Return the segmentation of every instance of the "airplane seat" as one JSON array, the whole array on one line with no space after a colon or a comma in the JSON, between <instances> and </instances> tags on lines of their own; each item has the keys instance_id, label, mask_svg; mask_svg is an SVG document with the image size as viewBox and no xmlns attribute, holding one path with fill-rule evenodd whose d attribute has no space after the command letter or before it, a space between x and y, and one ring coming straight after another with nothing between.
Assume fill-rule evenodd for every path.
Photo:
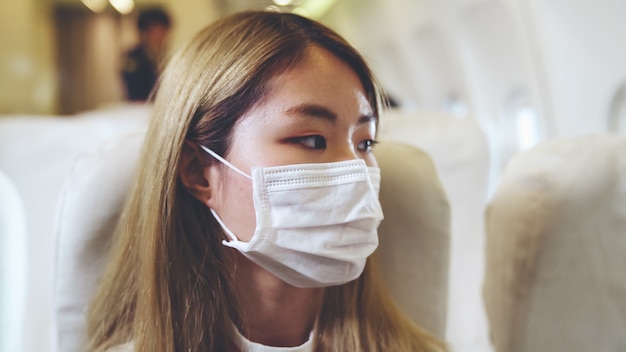
<instances>
[{"instance_id":1,"label":"airplane seat","mask_svg":"<svg viewBox=\"0 0 626 352\"><path fill-rule=\"evenodd\" d=\"M53 233L56 207L62 185L69 172L72 161L81 150L108 138L129 131L146 129L150 109L146 106L125 105L68 116L19 116L13 115L0 117L0 168L11 180L17 189L23 204L27 222L25 235L27 268L25 279L27 287L25 294L26 305L22 330L24 334L19 337L23 352L48 352L55 345L53 333L53 293L52 284L53 272L54 240ZM37 331L37 338L33 338L32 333Z\"/></svg>"},{"instance_id":2,"label":"airplane seat","mask_svg":"<svg viewBox=\"0 0 626 352\"><path fill-rule=\"evenodd\" d=\"M57 240L56 269L54 280L54 317L56 321L56 330L57 351L84 351L87 306L106 263L107 257L112 241L111 237L128 193L139 156L140 147L145 133L133 133L112 139L83 152L75 160L61 193L55 231Z\"/></svg>"},{"instance_id":3,"label":"airplane seat","mask_svg":"<svg viewBox=\"0 0 626 352\"><path fill-rule=\"evenodd\" d=\"M385 217L379 228L379 242L378 257L382 272L392 295L402 311L410 318L440 339L446 339L450 244L450 206L432 161L426 153L407 144L395 142L382 142L373 149L381 171L381 181L380 198Z\"/></svg>"},{"instance_id":4,"label":"airplane seat","mask_svg":"<svg viewBox=\"0 0 626 352\"><path fill-rule=\"evenodd\" d=\"M380 194L385 218L379 230L380 244L377 256L382 267L383 277L388 281L393 295L404 312L434 334L440 337L444 335L447 301L449 234L449 211L448 204L429 157L411 146L382 142L375 150L380 161L382 180ZM135 134L109 141L83 154L77 159L63 191L56 231L58 240L55 313L57 323L58 351L79 351L86 341L85 312L99 278L111 244L111 235L131 183L143 135Z\"/></svg>"},{"instance_id":5,"label":"airplane seat","mask_svg":"<svg viewBox=\"0 0 626 352\"><path fill-rule=\"evenodd\" d=\"M487 201L489 186L489 148L487 138L475 120L468 118L461 119L453 117L443 112L431 111L408 112L392 108L380 118L379 137L381 141L400 141L417 147L426 152L433 160L438 175L449 200L451 211L451 238L449 300L446 339L452 349L456 351L480 351L490 350L486 315L482 301L481 291L484 269L484 225L483 214Z\"/></svg>"},{"instance_id":6,"label":"airplane seat","mask_svg":"<svg viewBox=\"0 0 626 352\"><path fill-rule=\"evenodd\" d=\"M23 350L21 345L20 336L24 335L23 326L25 307L27 259L26 246L26 220L22 201L16 187L6 174L0 171L0 351L11 352L19 352Z\"/></svg>"},{"instance_id":7,"label":"airplane seat","mask_svg":"<svg viewBox=\"0 0 626 352\"><path fill-rule=\"evenodd\" d=\"M626 137L605 135L564 138L549 141L513 157L504 170L500 183L486 211L486 271L483 291L494 345L497 352L592 351L626 351L626 154Z\"/></svg>"}]
</instances>

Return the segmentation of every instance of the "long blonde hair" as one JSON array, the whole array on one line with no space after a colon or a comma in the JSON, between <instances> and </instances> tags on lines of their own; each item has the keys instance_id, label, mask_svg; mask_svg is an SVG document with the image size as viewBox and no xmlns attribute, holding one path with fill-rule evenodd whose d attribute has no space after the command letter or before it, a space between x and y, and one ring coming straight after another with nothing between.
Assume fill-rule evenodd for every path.
<instances>
[{"instance_id":1,"label":"long blonde hair","mask_svg":"<svg viewBox=\"0 0 626 352\"><path fill-rule=\"evenodd\" d=\"M145 141L135 182L117 227L111 258L88 314L89 350L100 351L133 340L136 351L220 351L230 344L232 321L237 325L243 320L233 278L234 255L221 244L224 234L206 207L186 192L178 179L178 169L184 142L188 140L204 145L224 156L228 152L230 135L234 125L243 114L269 94L267 84L271 77L301 63L311 45L324 48L348 64L359 77L373 110L378 112L381 98L370 71L361 56L337 34L320 24L296 15L271 12L243 12L215 22L199 33L185 49L172 58L160 79L154 105L154 113ZM325 290L321 311L316 324L315 346L317 351L428 351L441 349L441 345L403 317L391 301L377 272L374 259L370 258L362 276L353 282Z\"/></svg>"}]
</instances>

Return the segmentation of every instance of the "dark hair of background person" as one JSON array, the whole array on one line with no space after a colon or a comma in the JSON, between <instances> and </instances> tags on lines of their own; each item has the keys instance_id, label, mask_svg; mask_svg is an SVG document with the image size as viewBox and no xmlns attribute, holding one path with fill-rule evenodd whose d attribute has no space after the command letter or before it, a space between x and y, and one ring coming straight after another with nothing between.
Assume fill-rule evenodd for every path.
<instances>
[{"instance_id":1,"label":"dark hair of background person","mask_svg":"<svg viewBox=\"0 0 626 352\"><path fill-rule=\"evenodd\" d=\"M140 102L147 101L158 79L164 56L166 49L166 42L172 25L170 17L164 9L160 8L150 8L140 12L137 21L137 27L139 31L139 44L126 53L123 61L122 72L122 77L125 89L126 99L130 101Z\"/></svg>"},{"instance_id":2,"label":"dark hair of background person","mask_svg":"<svg viewBox=\"0 0 626 352\"><path fill-rule=\"evenodd\" d=\"M169 16L163 9L157 8L152 9L144 10L139 15L137 22L138 30L143 31L154 25L161 25L167 28L171 27L171 21Z\"/></svg>"}]
</instances>

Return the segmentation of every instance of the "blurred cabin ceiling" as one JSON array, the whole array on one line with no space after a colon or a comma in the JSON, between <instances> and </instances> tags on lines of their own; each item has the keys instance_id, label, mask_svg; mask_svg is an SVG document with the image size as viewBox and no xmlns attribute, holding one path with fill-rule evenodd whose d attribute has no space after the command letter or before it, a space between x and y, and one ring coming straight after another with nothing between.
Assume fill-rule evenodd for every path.
<instances>
[{"instance_id":1,"label":"blurred cabin ceiling","mask_svg":"<svg viewBox=\"0 0 626 352\"><path fill-rule=\"evenodd\" d=\"M261 10L273 7L277 10L289 12L299 7L304 12L298 12L313 18L320 18L339 0L204 0L213 5L219 11L219 15L222 16L245 10ZM42 2L47 2L65 7L84 6L83 2L105 2L112 3L112 0L38 0ZM132 0L138 8L154 5L171 5L175 0Z\"/></svg>"},{"instance_id":2,"label":"blurred cabin ceiling","mask_svg":"<svg viewBox=\"0 0 626 352\"><path fill-rule=\"evenodd\" d=\"M216 4L223 14L228 14L240 11L249 10L259 10L264 9L270 6L274 5L273 0L213 0Z\"/></svg>"},{"instance_id":3,"label":"blurred cabin ceiling","mask_svg":"<svg viewBox=\"0 0 626 352\"><path fill-rule=\"evenodd\" d=\"M249 10L261 10L273 7L277 10L286 11L293 11L306 16L319 19L325 15L339 0L213 0L215 4L220 11L222 15L225 15L240 11Z\"/></svg>"}]
</instances>

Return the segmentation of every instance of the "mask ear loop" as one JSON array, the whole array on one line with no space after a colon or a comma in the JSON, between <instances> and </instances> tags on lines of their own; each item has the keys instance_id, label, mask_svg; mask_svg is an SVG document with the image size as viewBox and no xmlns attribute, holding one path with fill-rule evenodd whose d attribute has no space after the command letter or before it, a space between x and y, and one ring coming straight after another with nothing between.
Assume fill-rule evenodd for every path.
<instances>
[{"instance_id":1,"label":"mask ear loop","mask_svg":"<svg viewBox=\"0 0 626 352\"><path fill-rule=\"evenodd\" d=\"M226 226L222 220L213 209L209 208L210 211L216 220L220 225L222 228L231 239L231 240L235 242L239 241L235 234ZM222 244L227 245L231 242L229 241L224 240L223 239Z\"/></svg>"},{"instance_id":2,"label":"mask ear loop","mask_svg":"<svg viewBox=\"0 0 626 352\"><path fill-rule=\"evenodd\" d=\"M225 165L241 175L251 180L252 180L252 177L246 174L242 171L210 149L202 145L199 145L202 149L216 159L221 162ZM239 241L236 235L227 227L223 221L213 209L209 208L210 211L216 220L229 237L231 238L232 242L237 242ZM230 241L223 240L222 243L225 245L229 245Z\"/></svg>"},{"instance_id":3,"label":"mask ear loop","mask_svg":"<svg viewBox=\"0 0 626 352\"><path fill-rule=\"evenodd\" d=\"M210 149L202 145L200 145L201 148L213 157L224 164L225 165L232 169L232 170L249 179L252 180L252 177L248 175L236 167L225 159L214 152Z\"/></svg>"}]
</instances>

